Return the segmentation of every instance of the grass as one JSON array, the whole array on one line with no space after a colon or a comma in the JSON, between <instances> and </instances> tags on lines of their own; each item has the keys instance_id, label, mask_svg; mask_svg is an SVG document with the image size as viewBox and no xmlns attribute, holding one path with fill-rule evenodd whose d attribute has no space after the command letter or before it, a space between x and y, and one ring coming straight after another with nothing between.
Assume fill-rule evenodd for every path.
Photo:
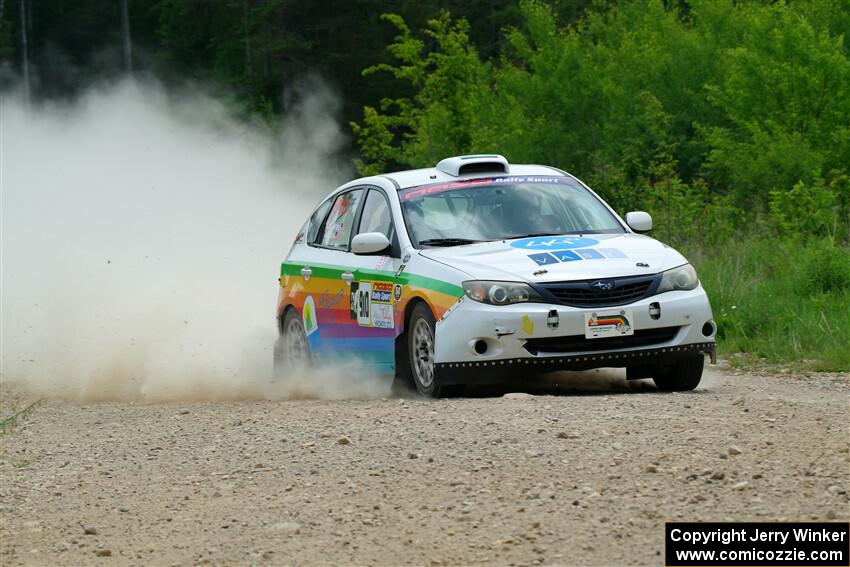
<instances>
[{"instance_id":1,"label":"grass","mask_svg":"<svg viewBox=\"0 0 850 567\"><path fill-rule=\"evenodd\" d=\"M718 344L721 354L748 353L740 361L787 364L793 367L819 371L850 371L850 250L827 240L810 241L752 237L708 250L691 251L689 256L696 266L701 280L710 298L718 328Z\"/></svg>"},{"instance_id":2,"label":"grass","mask_svg":"<svg viewBox=\"0 0 850 567\"><path fill-rule=\"evenodd\" d=\"M0 420L0 435L4 434L12 430L18 423L29 415L42 400L40 399L31 403L25 407Z\"/></svg>"}]
</instances>

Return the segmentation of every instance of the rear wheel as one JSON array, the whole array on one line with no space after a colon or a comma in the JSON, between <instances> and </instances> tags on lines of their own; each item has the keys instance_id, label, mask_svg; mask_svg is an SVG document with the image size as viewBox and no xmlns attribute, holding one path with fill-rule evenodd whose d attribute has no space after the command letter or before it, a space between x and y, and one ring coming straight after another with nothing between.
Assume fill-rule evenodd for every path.
<instances>
[{"instance_id":1,"label":"rear wheel","mask_svg":"<svg viewBox=\"0 0 850 567\"><path fill-rule=\"evenodd\" d=\"M281 333L275 344L274 355L274 376L276 380L280 380L310 365L312 361L309 345L304 327L300 317L295 309L289 309L285 314Z\"/></svg>"},{"instance_id":2,"label":"rear wheel","mask_svg":"<svg viewBox=\"0 0 850 567\"><path fill-rule=\"evenodd\" d=\"M657 367L652 369L652 378L659 390L666 391L687 391L695 389L700 382L704 366L704 356L700 354L680 359L668 366L662 367Z\"/></svg>"}]
</instances>

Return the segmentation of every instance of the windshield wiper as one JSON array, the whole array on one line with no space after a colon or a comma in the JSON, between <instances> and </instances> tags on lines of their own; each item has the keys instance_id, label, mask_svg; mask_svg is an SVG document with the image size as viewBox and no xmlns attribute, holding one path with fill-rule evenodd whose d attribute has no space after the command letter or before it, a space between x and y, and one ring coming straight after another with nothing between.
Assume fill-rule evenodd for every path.
<instances>
[{"instance_id":1,"label":"windshield wiper","mask_svg":"<svg viewBox=\"0 0 850 567\"><path fill-rule=\"evenodd\" d=\"M482 242L486 242L486 240L478 240L459 238L433 238L419 241L419 245L438 246L454 246L470 244Z\"/></svg>"},{"instance_id":2,"label":"windshield wiper","mask_svg":"<svg viewBox=\"0 0 850 567\"><path fill-rule=\"evenodd\" d=\"M503 240L508 240L522 238L534 237L555 236L559 236L573 234L584 234L584 232L576 231L565 231L563 232L544 232L524 234L505 236L500 239Z\"/></svg>"}]
</instances>

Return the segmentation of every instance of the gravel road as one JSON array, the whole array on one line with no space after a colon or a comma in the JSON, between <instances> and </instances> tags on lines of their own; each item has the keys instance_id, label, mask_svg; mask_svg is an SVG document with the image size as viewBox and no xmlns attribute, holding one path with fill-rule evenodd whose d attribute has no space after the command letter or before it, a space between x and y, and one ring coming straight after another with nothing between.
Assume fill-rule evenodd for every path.
<instances>
[{"instance_id":1,"label":"gravel road","mask_svg":"<svg viewBox=\"0 0 850 567\"><path fill-rule=\"evenodd\" d=\"M431 401L413 397L352 401L256 401L143 405L116 403L85 406L45 400L0 439L0 564L10 565L330 565L353 564L402 565L661 565L663 552L663 525L666 520L847 520L850 512L848 450L850 385L847 374L767 375L713 368L695 393L658 394L649 384L627 384L616 372L561 376L545 388L500 396ZM2 385L2 415L26 402L24 393Z\"/></svg>"}]
</instances>

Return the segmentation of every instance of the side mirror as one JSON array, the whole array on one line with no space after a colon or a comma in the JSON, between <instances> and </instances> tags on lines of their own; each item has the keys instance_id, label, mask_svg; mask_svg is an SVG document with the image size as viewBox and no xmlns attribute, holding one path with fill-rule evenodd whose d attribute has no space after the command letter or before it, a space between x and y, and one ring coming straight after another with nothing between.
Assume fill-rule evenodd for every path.
<instances>
[{"instance_id":1,"label":"side mirror","mask_svg":"<svg viewBox=\"0 0 850 567\"><path fill-rule=\"evenodd\" d=\"M351 250L354 254L363 255L373 255L384 251L390 247L390 242L386 235L378 232L356 234L351 241Z\"/></svg>"},{"instance_id":2,"label":"side mirror","mask_svg":"<svg viewBox=\"0 0 850 567\"><path fill-rule=\"evenodd\" d=\"M651 216L647 213L642 211L627 212L625 219L627 224L635 231L641 233L650 231L653 225Z\"/></svg>"}]
</instances>

